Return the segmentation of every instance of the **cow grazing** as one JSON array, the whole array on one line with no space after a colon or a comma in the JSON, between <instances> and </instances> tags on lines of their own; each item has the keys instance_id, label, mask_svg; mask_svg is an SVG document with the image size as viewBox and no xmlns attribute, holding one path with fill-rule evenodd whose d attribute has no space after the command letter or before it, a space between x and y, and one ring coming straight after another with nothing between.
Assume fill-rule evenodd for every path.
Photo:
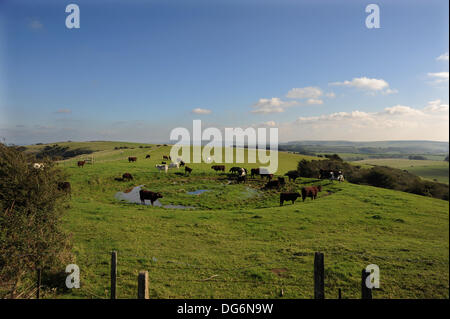
<instances>
[{"instance_id":1,"label":"cow grazing","mask_svg":"<svg viewBox=\"0 0 450 319\"><path fill-rule=\"evenodd\" d=\"M224 173L225 169L225 166L223 165L213 165L211 168L216 171L223 171Z\"/></svg>"},{"instance_id":2,"label":"cow grazing","mask_svg":"<svg viewBox=\"0 0 450 319\"><path fill-rule=\"evenodd\" d=\"M77 163L78 167L84 167L84 166L86 162L87 161L78 161Z\"/></svg>"},{"instance_id":3,"label":"cow grazing","mask_svg":"<svg viewBox=\"0 0 450 319\"><path fill-rule=\"evenodd\" d=\"M144 158L148 159L152 157L150 155L145 155L147 156Z\"/></svg>"},{"instance_id":4,"label":"cow grazing","mask_svg":"<svg viewBox=\"0 0 450 319\"><path fill-rule=\"evenodd\" d=\"M133 180L133 176L129 173L125 173L122 175L122 179L125 180Z\"/></svg>"},{"instance_id":5,"label":"cow grazing","mask_svg":"<svg viewBox=\"0 0 450 319\"><path fill-rule=\"evenodd\" d=\"M260 175L260 169L258 168L252 168L251 171L251 175L252 179L255 175Z\"/></svg>"},{"instance_id":6,"label":"cow grazing","mask_svg":"<svg viewBox=\"0 0 450 319\"><path fill-rule=\"evenodd\" d=\"M188 173L190 174L192 172L192 168L190 168L187 166L185 166L185 174L189 174Z\"/></svg>"},{"instance_id":7,"label":"cow grazing","mask_svg":"<svg viewBox=\"0 0 450 319\"><path fill-rule=\"evenodd\" d=\"M137 157L128 157L128 161L131 162L136 162L137 161Z\"/></svg>"},{"instance_id":8,"label":"cow grazing","mask_svg":"<svg viewBox=\"0 0 450 319\"><path fill-rule=\"evenodd\" d=\"M308 196L309 197L313 200L317 198L318 192L321 192L322 188L321 185L317 186L304 187L301 189L302 199L304 202Z\"/></svg>"},{"instance_id":9,"label":"cow grazing","mask_svg":"<svg viewBox=\"0 0 450 319\"><path fill-rule=\"evenodd\" d=\"M170 163L169 166L169 170L171 168L175 168L179 169L180 165L179 167L179 163Z\"/></svg>"},{"instance_id":10,"label":"cow grazing","mask_svg":"<svg viewBox=\"0 0 450 319\"><path fill-rule=\"evenodd\" d=\"M66 182L58 182L58 190L63 191L68 194L70 194L71 190L71 186L70 182L64 181Z\"/></svg>"},{"instance_id":11,"label":"cow grazing","mask_svg":"<svg viewBox=\"0 0 450 319\"><path fill-rule=\"evenodd\" d=\"M169 156L163 155L163 160L169 160Z\"/></svg>"},{"instance_id":12,"label":"cow grazing","mask_svg":"<svg viewBox=\"0 0 450 319\"><path fill-rule=\"evenodd\" d=\"M158 165L158 164L154 166L161 172L164 170L167 174L168 169L168 165Z\"/></svg>"},{"instance_id":13,"label":"cow grazing","mask_svg":"<svg viewBox=\"0 0 450 319\"><path fill-rule=\"evenodd\" d=\"M280 206L283 206L285 200L286 201L292 201L292 203L293 205L297 198L301 197L300 193L296 192L292 193L281 193L280 196Z\"/></svg>"},{"instance_id":14,"label":"cow grazing","mask_svg":"<svg viewBox=\"0 0 450 319\"><path fill-rule=\"evenodd\" d=\"M145 205L145 200L150 200L151 202L152 207L154 203L159 198L163 198L163 196L159 193L145 190L141 190L139 191L140 199L142 204Z\"/></svg>"},{"instance_id":15,"label":"cow grazing","mask_svg":"<svg viewBox=\"0 0 450 319\"><path fill-rule=\"evenodd\" d=\"M289 180L290 182L291 180L295 182L296 179L300 177L300 174L296 171L291 171L287 173L286 172L285 176L288 176Z\"/></svg>"}]
</instances>

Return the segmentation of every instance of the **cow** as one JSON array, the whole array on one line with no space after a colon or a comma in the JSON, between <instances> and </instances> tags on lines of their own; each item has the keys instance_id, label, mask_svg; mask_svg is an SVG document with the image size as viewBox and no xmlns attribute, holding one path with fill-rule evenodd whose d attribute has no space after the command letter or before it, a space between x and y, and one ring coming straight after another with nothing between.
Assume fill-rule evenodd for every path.
<instances>
[{"instance_id":1,"label":"cow","mask_svg":"<svg viewBox=\"0 0 450 319\"><path fill-rule=\"evenodd\" d=\"M290 182L292 180L294 183L296 179L300 177L300 176L299 172L295 171L291 171L287 173L286 172L285 176L288 176Z\"/></svg>"},{"instance_id":2,"label":"cow","mask_svg":"<svg viewBox=\"0 0 450 319\"><path fill-rule=\"evenodd\" d=\"M129 173L125 173L122 175L122 179L125 180L133 180L133 176Z\"/></svg>"},{"instance_id":3,"label":"cow","mask_svg":"<svg viewBox=\"0 0 450 319\"><path fill-rule=\"evenodd\" d=\"M260 169L258 168L252 168L251 171L251 175L252 179L255 175L260 175Z\"/></svg>"},{"instance_id":4,"label":"cow","mask_svg":"<svg viewBox=\"0 0 450 319\"><path fill-rule=\"evenodd\" d=\"M192 170L192 168L190 168L187 166L185 166L185 174L189 174L187 173L191 174Z\"/></svg>"},{"instance_id":5,"label":"cow","mask_svg":"<svg viewBox=\"0 0 450 319\"><path fill-rule=\"evenodd\" d=\"M144 158L148 159L152 157L150 155L145 155L147 156Z\"/></svg>"},{"instance_id":6,"label":"cow","mask_svg":"<svg viewBox=\"0 0 450 319\"><path fill-rule=\"evenodd\" d=\"M71 192L71 186L70 182L64 181L66 182L58 182L58 190L63 191L68 194L72 193Z\"/></svg>"},{"instance_id":7,"label":"cow","mask_svg":"<svg viewBox=\"0 0 450 319\"><path fill-rule=\"evenodd\" d=\"M168 165L160 165L156 164L155 167L161 172L164 170L167 174L168 169Z\"/></svg>"},{"instance_id":8,"label":"cow","mask_svg":"<svg viewBox=\"0 0 450 319\"><path fill-rule=\"evenodd\" d=\"M145 205L145 200L150 200L151 202L152 207L154 203L159 198L163 198L163 196L159 193L145 190L141 190L139 191L140 199L142 204Z\"/></svg>"},{"instance_id":9,"label":"cow","mask_svg":"<svg viewBox=\"0 0 450 319\"><path fill-rule=\"evenodd\" d=\"M36 169L41 169L41 171L44 167L44 163L33 163L33 168Z\"/></svg>"},{"instance_id":10,"label":"cow","mask_svg":"<svg viewBox=\"0 0 450 319\"><path fill-rule=\"evenodd\" d=\"M175 168L179 169L180 165L179 167L179 163L170 163L168 168L170 169L171 168Z\"/></svg>"},{"instance_id":11,"label":"cow","mask_svg":"<svg viewBox=\"0 0 450 319\"><path fill-rule=\"evenodd\" d=\"M224 173L225 169L225 166L223 165L213 165L211 168L216 171L223 171Z\"/></svg>"},{"instance_id":12,"label":"cow","mask_svg":"<svg viewBox=\"0 0 450 319\"><path fill-rule=\"evenodd\" d=\"M163 155L163 160L168 160L171 158L169 156Z\"/></svg>"},{"instance_id":13,"label":"cow","mask_svg":"<svg viewBox=\"0 0 450 319\"><path fill-rule=\"evenodd\" d=\"M162 161L161 164L167 164L167 162L166 161Z\"/></svg>"},{"instance_id":14,"label":"cow","mask_svg":"<svg viewBox=\"0 0 450 319\"><path fill-rule=\"evenodd\" d=\"M286 201L292 201L292 203L293 205L297 198L301 197L300 193L296 192L292 193L280 193L280 206L283 206L285 200Z\"/></svg>"},{"instance_id":15,"label":"cow","mask_svg":"<svg viewBox=\"0 0 450 319\"><path fill-rule=\"evenodd\" d=\"M337 179L339 182L343 182L345 180L343 175L341 174L339 175L338 175Z\"/></svg>"},{"instance_id":16,"label":"cow","mask_svg":"<svg viewBox=\"0 0 450 319\"><path fill-rule=\"evenodd\" d=\"M181 160L180 159L179 166L181 167L185 166L185 162Z\"/></svg>"},{"instance_id":17,"label":"cow","mask_svg":"<svg viewBox=\"0 0 450 319\"><path fill-rule=\"evenodd\" d=\"M77 163L78 167L84 167L84 166L86 162L87 161L82 160L84 161L78 161Z\"/></svg>"},{"instance_id":18,"label":"cow","mask_svg":"<svg viewBox=\"0 0 450 319\"><path fill-rule=\"evenodd\" d=\"M128 157L128 161L131 162L136 162L137 161L137 157Z\"/></svg>"},{"instance_id":19,"label":"cow","mask_svg":"<svg viewBox=\"0 0 450 319\"><path fill-rule=\"evenodd\" d=\"M321 192L322 188L322 186L321 185L317 186L303 187L301 190L302 198L303 202L305 201L307 197L309 197L313 200L317 198L318 192Z\"/></svg>"},{"instance_id":20,"label":"cow","mask_svg":"<svg viewBox=\"0 0 450 319\"><path fill-rule=\"evenodd\" d=\"M242 182L245 183L247 179L247 176L245 175L239 175L237 178L237 183L238 183Z\"/></svg>"}]
</instances>

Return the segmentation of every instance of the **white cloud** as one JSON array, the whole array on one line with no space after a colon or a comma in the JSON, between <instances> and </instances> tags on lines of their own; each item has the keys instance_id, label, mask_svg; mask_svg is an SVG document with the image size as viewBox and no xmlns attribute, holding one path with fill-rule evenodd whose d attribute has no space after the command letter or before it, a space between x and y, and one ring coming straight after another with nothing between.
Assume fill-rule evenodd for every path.
<instances>
[{"instance_id":1,"label":"white cloud","mask_svg":"<svg viewBox=\"0 0 450 319\"><path fill-rule=\"evenodd\" d=\"M435 100L431 101L430 101L424 109L425 111L430 112L449 112L449 105L447 104L442 103L440 99Z\"/></svg>"},{"instance_id":2,"label":"white cloud","mask_svg":"<svg viewBox=\"0 0 450 319\"><path fill-rule=\"evenodd\" d=\"M380 92L384 94L388 94L397 93L397 90L391 89L389 87L389 83L382 79L378 79L365 77L358 78L354 78L351 80L346 80L342 82L333 82L329 84L333 86L338 86L353 87L362 90L372 92L372 93L376 92Z\"/></svg>"},{"instance_id":3,"label":"white cloud","mask_svg":"<svg viewBox=\"0 0 450 319\"><path fill-rule=\"evenodd\" d=\"M318 140L322 139L345 140L411 140L411 139L448 141L449 119L449 106L439 100L430 101L425 107L419 109L404 105L395 105L384 109L378 112L367 112L356 110L349 112L339 112L317 116L299 117L294 122L282 123L278 124L280 140Z\"/></svg>"},{"instance_id":4,"label":"white cloud","mask_svg":"<svg viewBox=\"0 0 450 319\"><path fill-rule=\"evenodd\" d=\"M297 88L293 88L287 93L286 97L290 98L301 99L307 99L305 98L315 99L320 97L324 94L323 93L321 89L317 87L313 87L309 86L311 87Z\"/></svg>"},{"instance_id":5,"label":"white cloud","mask_svg":"<svg viewBox=\"0 0 450 319\"><path fill-rule=\"evenodd\" d=\"M445 53L444 53L437 57L436 60L441 61L447 61L448 63L449 59L449 53L447 52Z\"/></svg>"},{"instance_id":6,"label":"white cloud","mask_svg":"<svg viewBox=\"0 0 450 319\"><path fill-rule=\"evenodd\" d=\"M435 80L436 83L444 82L449 80L449 72L434 72L436 73L431 72L427 74L428 76L429 77Z\"/></svg>"},{"instance_id":7,"label":"white cloud","mask_svg":"<svg viewBox=\"0 0 450 319\"><path fill-rule=\"evenodd\" d=\"M193 114L197 114L202 115L211 114L212 112L212 111L208 109L196 108L191 111Z\"/></svg>"},{"instance_id":8,"label":"white cloud","mask_svg":"<svg viewBox=\"0 0 450 319\"><path fill-rule=\"evenodd\" d=\"M334 92L328 92L327 94L326 92L326 97L329 98L335 98L336 96Z\"/></svg>"},{"instance_id":9,"label":"white cloud","mask_svg":"<svg viewBox=\"0 0 450 319\"><path fill-rule=\"evenodd\" d=\"M284 112L286 108L296 105L300 104L299 103L295 101L289 101L289 102L281 100L280 98L273 98L269 99L265 98L260 98L257 103L256 103L251 106L255 109L250 112L255 113L267 114L272 113L280 113Z\"/></svg>"},{"instance_id":10,"label":"white cloud","mask_svg":"<svg viewBox=\"0 0 450 319\"><path fill-rule=\"evenodd\" d=\"M321 99L317 99L311 98L312 99L308 99L306 102L307 104L314 105L318 105L323 104L323 101Z\"/></svg>"}]
</instances>

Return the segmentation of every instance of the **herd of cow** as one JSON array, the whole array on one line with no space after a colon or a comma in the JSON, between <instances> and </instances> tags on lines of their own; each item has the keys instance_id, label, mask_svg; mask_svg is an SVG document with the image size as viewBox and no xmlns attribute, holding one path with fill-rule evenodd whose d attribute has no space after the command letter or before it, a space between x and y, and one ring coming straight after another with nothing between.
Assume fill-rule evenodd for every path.
<instances>
[{"instance_id":1,"label":"herd of cow","mask_svg":"<svg viewBox=\"0 0 450 319\"><path fill-rule=\"evenodd\" d=\"M280 192L280 206L283 206L285 201L291 201L293 205L297 199L301 197L304 202L308 197L313 200L317 198L318 194L322 189L321 185L316 186L302 187L300 192ZM251 179L258 175L262 178L266 178L267 182L263 188L264 190L273 189L279 189L286 185L285 177L279 177L275 180L272 180L274 176L264 169L260 168L251 168L250 173ZM164 171L167 173L169 169L184 167L185 175L189 174L193 171L180 158L174 162L167 164L167 162L172 160L170 156L164 155L161 164L154 165L160 172ZM345 179L341 171L325 170L320 169L319 179L337 180L341 182ZM236 175L236 182L238 183L247 181L248 172L246 168L240 167L233 167L229 169L229 173ZM161 193L144 190L139 190L140 199L143 205L145 200L150 200L152 204L159 198L163 197ZM298 171L290 171L283 176L288 177L289 181L294 181L301 176ZM58 189L70 193L70 182L62 182L58 184ZM133 180L133 176L128 172L123 174L121 178L115 178L116 181L128 181ZM226 165L214 165L210 168L217 172L226 172ZM136 162L138 157L130 156L127 162ZM78 167L83 167L87 161L77 161ZM35 163L34 168L42 168L44 164L39 163ZM145 156L146 160L152 157L149 155Z\"/></svg>"}]
</instances>

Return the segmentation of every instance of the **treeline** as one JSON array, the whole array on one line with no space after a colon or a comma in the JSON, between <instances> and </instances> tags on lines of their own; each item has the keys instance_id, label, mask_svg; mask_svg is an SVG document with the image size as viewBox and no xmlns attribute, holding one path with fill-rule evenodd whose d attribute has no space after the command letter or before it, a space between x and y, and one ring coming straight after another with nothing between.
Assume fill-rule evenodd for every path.
<instances>
[{"instance_id":1,"label":"treeline","mask_svg":"<svg viewBox=\"0 0 450 319\"><path fill-rule=\"evenodd\" d=\"M61 160L85 154L90 154L94 151L87 149L80 148L72 149L68 146L61 146L57 144L53 144L55 145L50 145L46 146L41 150L35 154L36 159L40 159L49 158L53 160Z\"/></svg>"},{"instance_id":2,"label":"treeline","mask_svg":"<svg viewBox=\"0 0 450 319\"><path fill-rule=\"evenodd\" d=\"M338 155L334 155L325 160L314 160L310 161L302 160L298 163L297 169L301 177L318 178L320 170L339 170L343 172L346 180L352 183L392 189L402 191L419 195L437 198L449 201L449 186L446 184L423 180L419 177L404 170L389 167L377 166L370 168L363 168L360 166L352 165L340 159Z\"/></svg>"}]
</instances>

